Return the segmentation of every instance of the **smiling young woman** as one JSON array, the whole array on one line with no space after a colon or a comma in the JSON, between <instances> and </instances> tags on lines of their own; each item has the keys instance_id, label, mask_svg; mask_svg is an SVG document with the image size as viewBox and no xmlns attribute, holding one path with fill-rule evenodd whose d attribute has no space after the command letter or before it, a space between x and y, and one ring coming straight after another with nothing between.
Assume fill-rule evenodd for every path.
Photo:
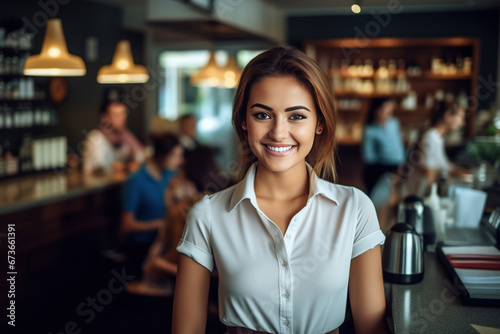
<instances>
[{"instance_id":1,"label":"smiling young woman","mask_svg":"<svg viewBox=\"0 0 500 334\"><path fill-rule=\"evenodd\" d=\"M206 313L210 273L216 265L219 278L219 317L228 329L228 333L336 333L345 316L348 290L357 334L386 332L384 294L379 246L384 240L373 206L367 196L357 189L331 183L335 177L335 108L327 77L317 64L301 52L290 48L273 48L256 57L245 68L236 94L233 111L233 122L244 149L244 169L246 174L241 182L221 192L206 197L195 205L189 214L178 250L181 254L174 301L173 333L201 333L205 331Z\"/></svg>"}]
</instances>

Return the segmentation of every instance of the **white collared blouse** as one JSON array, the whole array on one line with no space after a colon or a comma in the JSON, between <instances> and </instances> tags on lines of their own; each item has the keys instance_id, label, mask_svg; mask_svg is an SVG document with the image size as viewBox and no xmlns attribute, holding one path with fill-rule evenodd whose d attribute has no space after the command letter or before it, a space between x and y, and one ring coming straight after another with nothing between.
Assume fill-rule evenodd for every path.
<instances>
[{"instance_id":1,"label":"white collared blouse","mask_svg":"<svg viewBox=\"0 0 500 334\"><path fill-rule=\"evenodd\" d=\"M339 328L345 316L350 265L351 259L384 242L385 238L380 228L373 204L365 194L356 188L333 184L317 177L309 165L310 189L307 205L293 217L284 236L279 228L258 207L254 187L256 163L249 168L244 180L234 186L213 195L206 196L190 210L185 229L177 250L211 271L217 266L219 281L219 319L226 325L273 333L320 334Z\"/></svg>"}]
</instances>

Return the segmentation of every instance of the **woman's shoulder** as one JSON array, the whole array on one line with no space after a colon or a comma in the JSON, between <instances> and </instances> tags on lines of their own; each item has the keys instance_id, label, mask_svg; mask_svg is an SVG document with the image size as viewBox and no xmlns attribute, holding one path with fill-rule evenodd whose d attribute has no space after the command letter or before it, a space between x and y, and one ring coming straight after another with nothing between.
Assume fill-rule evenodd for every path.
<instances>
[{"instance_id":1,"label":"woman's shoulder","mask_svg":"<svg viewBox=\"0 0 500 334\"><path fill-rule=\"evenodd\" d=\"M336 184L320 178L317 178L318 185L320 190L326 192L329 197L335 198L339 201L358 200L361 198L363 200L370 198L361 190L353 186L344 185Z\"/></svg>"},{"instance_id":2,"label":"woman's shoulder","mask_svg":"<svg viewBox=\"0 0 500 334\"><path fill-rule=\"evenodd\" d=\"M199 199L193 206L192 210L192 214L198 214L205 215L209 212L214 210L219 211L222 209L227 208L229 204L236 185L230 187L215 193L206 194Z\"/></svg>"}]
</instances>

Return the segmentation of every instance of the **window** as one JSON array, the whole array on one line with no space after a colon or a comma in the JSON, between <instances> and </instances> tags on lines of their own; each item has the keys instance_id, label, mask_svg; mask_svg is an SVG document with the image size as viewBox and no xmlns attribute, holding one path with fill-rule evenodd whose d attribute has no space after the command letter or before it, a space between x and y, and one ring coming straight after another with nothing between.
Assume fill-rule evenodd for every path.
<instances>
[{"instance_id":1,"label":"window","mask_svg":"<svg viewBox=\"0 0 500 334\"><path fill-rule=\"evenodd\" d=\"M194 114L198 117L197 132L199 141L217 149L217 160L221 169L229 170L229 164L233 161L238 161L238 140L231 123L232 113L232 104L236 89L221 88L205 86L191 86L190 77L206 65L209 59L210 54L209 50L192 50L188 51L167 51L160 53L159 65L164 69L164 81L160 87L159 98L159 116L172 120L189 113ZM241 69L254 57L263 51L251 51L243 50L236 54L237 62ZM229 57L228 52L218 50L215 54L218 65L222 67L226 64Z\"/></svg>"}]
</instances>

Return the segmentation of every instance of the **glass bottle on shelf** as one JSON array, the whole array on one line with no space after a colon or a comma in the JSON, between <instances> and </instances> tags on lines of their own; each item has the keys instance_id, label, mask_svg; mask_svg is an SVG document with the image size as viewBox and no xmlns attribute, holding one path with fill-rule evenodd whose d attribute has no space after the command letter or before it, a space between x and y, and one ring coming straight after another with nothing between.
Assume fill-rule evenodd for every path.
<instances>
[{"instance_id":1,"label":"glass bottle on shelf","mask_svg":"<svg viewBox=\"0 0 500 334\"><path fill-rule=\"evenodd\" d=\"M373 76L374 71L372 59L366 59L364 62L362 73L363 76L369 77Z\"/></svg>"},{"instance_id":2,"label":"glass bottle on shelf","mask_svg":"<svg viewBox=\"0 0 500 334\"><path fill-rule=\"evenodd\" d=\"M471 73L472 65L472 61L470 57L465 57L464 60L463 71L465 74L469 74Z\"/></svg>"},{"instance_id":3,"label":"glass bottle on shelf","mask_svg":"<svg viewBox=\"0 0 500 334\"><path fill-rule=\"evenodd\" d=\"M464 89L460 90L459 94L457 98L457 102L459 106L460 106L463 108L468 108L468 98L466 93Z\"/></svg>"},{"instance_id":4,"label":"glass bottle on shelf","mask_svg":"<svg viewBox=\"0 0 500 334\"><path fill-rule=\"evenodd\" d=\"M4 128L4 118L5 120L3 108L0 105L0 129Z\"/></svg>"},{"instance_id":5,"label":"glass bottle on shelf","mask_svg":"<svg viewBox=\"0 0 500 334\"><path fill-rule=\"evenodd\" d=\"M387 68L388 70L389 76L395 76L397 72L397 65L396 60L392 59L391 58L388 62Z\"/></svg>"},{"instance_id":6,"label":"glass bottle on shelf","mask_svg":"<svg viewBox=\"0 0 500 334\"><path fill-rule=\"evenodd\" d=\"M4 118L5 128L12 128L13 124L13 117L11 111L11 110L7 104L4 104L4 108L3 106L4 111L5 119Z\"/></svg>"},{"instance_id":7,"label":"glass bottle on shelf","mask_svg":"<svg viewBox=\"0 0 500 334\"><path fill-rule=\"evenodd\" d=\"M460 53L458 53L456 57L455 63L456 65L457 71L462 71L464 66L464 59Z\"/></svg>"},{"instance_id":8,"label":"glass bottle on shelf","mask_svg":"<svg viewBox=\"0 0 500 334\"><path fill-rule=\"evenodd\" d=\"M398 75L401 75L406 76L406 61L404 59L400 58L399 60L398 58L397 69Z\"/></svg>"}]
</instances>

